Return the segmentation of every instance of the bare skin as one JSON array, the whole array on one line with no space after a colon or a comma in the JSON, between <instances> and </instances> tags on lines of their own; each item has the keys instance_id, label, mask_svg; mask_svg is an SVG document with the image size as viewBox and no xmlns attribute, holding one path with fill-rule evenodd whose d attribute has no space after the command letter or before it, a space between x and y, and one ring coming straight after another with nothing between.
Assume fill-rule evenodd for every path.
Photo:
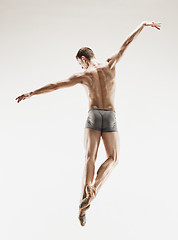
<instances>
[{"instance_id":1,"label":"bare skin","mask_svg":"<svg viewBox=\"0 0 178 240\"><path fill-rule=\"evenodd\" d=\"M32 92L22 95L16 98L18 103L22 100L29 98L34 95L46 93L62 88L71 87L77 84L82 84L87 94L89 102L89 109L94 108L111 109L115 110L114 106L115 88L115 83L116 65L129 45L140 33L144 27L149 26L154 27L160 30L161 23L152 22L152 23L143 22L124 42L118 51L104 62L100 63L94 58L89 60L84 56L76 60L78 61L84 71L73 75L66 80L55 83L49 84ZM118 164L119 153L120 149L120 139L119 132L103 132L85 127L84 137L85 155L85 166L83 176L81 199L81 205L79 209L79 218L82 226L86 224L85 217L85 213L91 202L97 195L98 191L112 171L114 167ZM101 138L102 138L106 152L107 158L98 169L95 181L94 179L95 169L95 163ZM85 190L88 185L88 189L89 193ZM83 223L81 222L83 217Z\"/></svg>"}]
</instances>

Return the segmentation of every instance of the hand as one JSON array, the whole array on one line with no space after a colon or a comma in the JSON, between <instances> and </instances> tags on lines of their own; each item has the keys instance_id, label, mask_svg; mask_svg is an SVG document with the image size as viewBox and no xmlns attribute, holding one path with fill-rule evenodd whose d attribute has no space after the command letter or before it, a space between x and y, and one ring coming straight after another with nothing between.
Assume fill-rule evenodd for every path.
<instances>
[{"instance_id":1,"label":"hand","mask_svg":"<svg viewBox=\"0 0 178 240\"><path fill-rule=\"evenodd\" d=\"M15 101L16 99L18 104L21 100L24 100L30 97L31 97L31 93L26 93L28 94L24 94L16 98Z\"/></svg>"},{"instance_id":2,"label":"hand","mask_svg":"<svg viewBox=\"0 0 178 240\"><path fill-rule=\"evenodd\" d=\"M145 26L149 26L157 28L159 30L160 30L161 24L162 23L154 23L156 22L148 23L144 22L143 25Z\"/></svg>"}]
</instances>

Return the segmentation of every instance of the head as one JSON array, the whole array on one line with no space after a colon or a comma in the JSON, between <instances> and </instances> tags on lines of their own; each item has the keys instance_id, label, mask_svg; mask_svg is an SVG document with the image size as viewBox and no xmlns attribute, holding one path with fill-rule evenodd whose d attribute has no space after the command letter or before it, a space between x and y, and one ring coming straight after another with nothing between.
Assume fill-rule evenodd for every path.
<instances>
[{"instance_id":1,"label":"head","mask_svg":"<svg viewBox=\"0 0 178 240\"><path fill-rule=\"evenodd\" d=\"M89 66L92 59L96 57L95 56L92 50L93 49L91 49L87 47L82 47L84 48L80 48L77 53L76 56L77 61L78 61L82 68L83 69L87 69Z\"/></svg>"}]
</instances>

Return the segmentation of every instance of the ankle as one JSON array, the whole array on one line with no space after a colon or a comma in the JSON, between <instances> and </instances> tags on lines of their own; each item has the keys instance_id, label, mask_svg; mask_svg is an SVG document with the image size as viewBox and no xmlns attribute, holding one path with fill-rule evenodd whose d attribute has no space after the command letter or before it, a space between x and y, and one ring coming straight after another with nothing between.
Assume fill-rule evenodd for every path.
<instances>
[{"instance_id":1,"label":"ankle","mask_svg":"<svg viewBox=\"0 0 178 240\"><path fill-rule=\"evenodd\" d=\"M96 197L97 191L96 192L96 188L93 184L91 187L93 191L94 197Z\"/></svg>"}]
</instances>

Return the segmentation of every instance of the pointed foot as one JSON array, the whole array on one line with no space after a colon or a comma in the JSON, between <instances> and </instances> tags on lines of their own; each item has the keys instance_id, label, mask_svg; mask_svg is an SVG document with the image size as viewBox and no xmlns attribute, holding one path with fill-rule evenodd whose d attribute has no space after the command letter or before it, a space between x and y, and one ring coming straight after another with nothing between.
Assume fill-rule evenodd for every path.
<instances>
[{"instance_id":1,"label":"pointed foot","mask_svg":"<svg viewBox=\"0 0 178 240\"><path fill-rule=\"evenodd\" d=\"M79 219L81 226L85 226L86 222L86 214L84 212L84 214L79 216Z\"/></svg>"},{"instance_id":2,"label":"pointed foot","mask_svg":"<svg viewBox=\"0 0 178 240\"><path fill-rule=\"evenodd\" d=\"M84 198L81 202L79 206L80 209L87 208L90 206L89 202L90 204L89 199L87 196L86 198Z\"/></svg>"}]
</instances>

